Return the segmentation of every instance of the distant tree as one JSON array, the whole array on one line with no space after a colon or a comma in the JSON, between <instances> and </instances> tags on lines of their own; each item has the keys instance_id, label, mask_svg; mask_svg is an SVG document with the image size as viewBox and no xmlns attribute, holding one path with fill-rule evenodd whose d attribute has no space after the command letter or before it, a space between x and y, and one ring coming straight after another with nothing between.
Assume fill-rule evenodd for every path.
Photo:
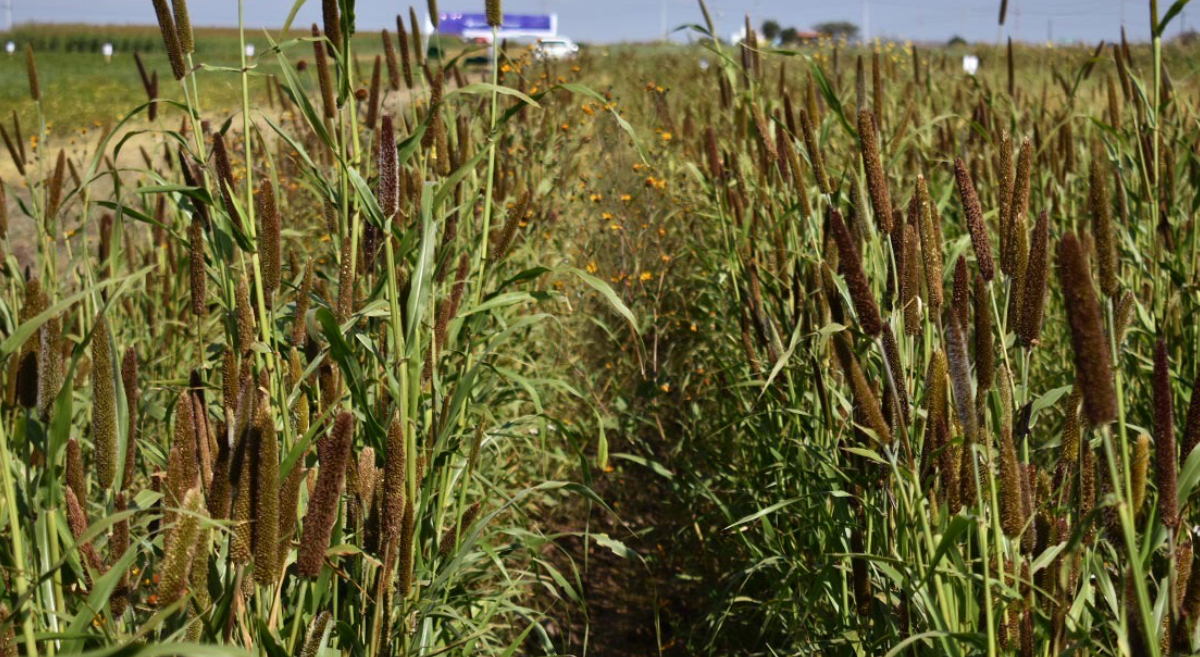
<instances>
[{"instance_id":1,"label":"distant tree","mask_svg":"<svg viewBox=\"0 0 1200 657\"><path fill-rule=\"evenodd\" d=\"M967 41L962 37L958 35L954 35L948 40L947 45L951 46L955 46L966 45Z\"/></svg>"},{"instance_id":2,"label":"distant tree","mask_svg":"<svg viewBox=\"0 0 1200 657\"><path fill-rule=\"evenodd\" d=\"M768 41L773 42L780 36L781 26L776 20L768 19L762 23L761 30L762 34Z\"/></svg>"},{"instance_id":3,"label":"distant tree","mask_svg":"<svg viewBox=\"0 0 1200 657\"><path fill-rule=\"evenodd\" d=\"M783 29L780 33L780 41L784 44L793 44L799 42L799 31L794 27L789 27Z\"/></svg>"},{"instance_id":4,"label":"distant tree","mask_svg":"<svg viewBox=\"0 0 1200 657\"><path fill-rule=\"evenodd\" d=\"M819 33L834 38L844 38L847 40L853 40L857 38L859 33L859 27L854 23L847 21L832 21L820 23L814 26L814 30Z\"/></svg>"},{"instance_id":5,"label":"distant tree","mask_svg":"<svg viewBox=\"0 0 1200 657\"><path fill-rule=\"evenodd\" d=\"M1187 46L1195 45L1200 42L1200 32L1198 32L1194 29L1189 29L1177 35L1173 40L1176 44Z\"/></svg>"}]
</instances>

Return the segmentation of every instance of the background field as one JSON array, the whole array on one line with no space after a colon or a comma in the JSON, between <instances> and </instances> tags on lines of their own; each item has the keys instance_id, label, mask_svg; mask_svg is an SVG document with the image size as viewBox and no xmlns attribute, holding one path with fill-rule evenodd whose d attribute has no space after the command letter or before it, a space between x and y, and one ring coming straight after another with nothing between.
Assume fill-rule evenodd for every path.
<instances>
[{"instance_id":1,"label":"background field","mask_svg":"<svg viewBox=\"0 0 1200 657\"><path fill-rule=\"evenodd\" d=\"M1082 46L820 42L795 49L711 42L586 47L574 61L540 61L519 45L500 53L495 87L490 66L412 66L414 84L369 83L381 35L362 31L333 58L330 100L324 100L312 43L288 41L281 64L255 29L258 54L244 90L234 30L196 30L195 122L181 106L163 105L155 122L140 113L105 143L100 140L146 97L130 51L137 49L160 78L161 97L184 103L156 27L25 26L14 37L36 48L42 103L30 100L24 56L0 57L0 122L24 126L25 175L9 150L0 151L5 207L0 355L3 360L0 655L121 650L133 656L187 641L183 654L512 655L1168 655L1200 650L1200 405L1196 313L1200 308L1199 46L1108 43ZM113 484L110 459L132 443L129 481ZM126 435L109 444L102 428L105 403ZM960 71L966 53L981 57L979 76ZM96 50L107 40L119 49L111 65Z\"/></svg>"}]
</instances>

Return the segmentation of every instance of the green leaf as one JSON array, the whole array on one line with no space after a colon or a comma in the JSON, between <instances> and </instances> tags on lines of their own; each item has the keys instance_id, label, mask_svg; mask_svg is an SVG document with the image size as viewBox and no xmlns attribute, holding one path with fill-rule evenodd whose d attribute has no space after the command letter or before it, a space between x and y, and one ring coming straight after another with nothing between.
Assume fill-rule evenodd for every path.
<instances>
[{"instance_id":1,"label":"green leaf","mask_svg":"<svg viewBox=\"0 0 1200 657\"><path fill-rule=\"evenodd\" d=\"M590 97L596 100L609 110L621 128L630 136L643 163L649 163L641 141L631 124L614 108L610 107L608 100L600 94L586 86L578 83L566 83L554 87L564 89L568 91Z\"/></svg>"},{"instance_id":2,"label":"green leaf","mask_svg":"<svg viewBox=\"0 0 1200 657\"><path fill-rule=\"evenodd\" d=\"M628 559L633 558L639 558L638 554L619 540L612 538L607 533L599 533L591 535L597 544L607 548L615 554L620 557Z\"/></svg>"},{"instance_id":3,"label":"green leaf","mask_svg":"<svg viewBox=\"0 0 1200 657\"><path fill-rule=\"evenodd\" d=\"M1197 445L1187 457L1184 465L1179 475L1177 487L1178 502L1180 506L1184 506L1200 479L1200 445Z\"/></svg>"},{"instance_id":4,"label":"green leaf","mask_svg":"<svg viewBox=\"0 0 1200 657\"><path fill-rule=\"evenodd\" d=\"M773 504L761 509L734 522L724 528L725 532L741 525L749 523L762 517L792 504L800 500L802 498L793 498L781 501Z\"/></svg>"},{"instance_id":5,"label":"green leaf","mask_svg":"<svg viewBox=\"0 0 1200 657\"><path fill-rule=\"evenodd\" d=\"M1168 10L1158 22L1157 29L1154 33L1154 37L1161 37L1165 32L1167 25L1183 10L1190 0L1176 0Z\"/></svg>"},{"instance_id":6,"label":"green leaf","mask_svg":"<svg viewBox=\"0 0 1200 657\"><path fill-rule=\"evenodd\" d=\"M1041 396L1033 402L1030 415L1035 416L1041 411L1054 405L1060 398L1071 390L1072 386L1068 385L1050 390Z\"/></svg>"},{"instance_id":7,"label":"green leaf","mask_svg":"<svg viewBox=\"0 0 1200 657\"><path fill-rule=\"evenodd\" d=\"M932 558L929 562L924 580L928 581L934 574L941 560L955 545L958 539L967 531L974 521L963 515L956 515L950 521L940 540Z\"/></svg>"},{"instance_id":8,"label":"green leaf","mask_svg":"<svg viewBox=\"0 0 1200 657\"><path fill-rule=\"evenodd\" d=\"M477 82L461 88L457 88L444 95L447 99L457 94L477 94L481 95L495 93L516 97L523 102L534 107L540 107L539 103L525 94L515 89L500 85L495 85L485 82Z\"/></svg>"},{"instance_id":9,"label":"green leaf","mask_svg":"<svg viewBox=\"0 0 1200 657\"><path fill-rule=\"evenodd\" d=\"M625 453L617 453L612 455L613 458L625 460L651 469L651 471L667 479L673 479L675 475L664 466L657 462L636 455Z\"/></svg>"},{"instance_id":10,"label":"green leaf","mask_svg":"<svg viewBox=\"0 0 1200 657\"><path fill-rule=\"evenodd\" d=\"M46 310L31 318L17 327L15 331L6 339L0 343L0 358L6 357L22 347L27 340L46 322L63 312L76 302L104 288L126 283L143 276L157 265L151 265L125 277L101 281L58 302Z\"/></svg>"},{"instance_id":11,"label":"green leaf","mask_svg":"<svg viewBox=\"0 0 1200 657\"><path fill-rule=\"evenodd\" d=\"M858 139L857 132L847 119L842 105L833 86L815 61L809 58L810 67L822 94L829 108L832 109L846 133L854 140Z\"/></svg>"},{"instance_id":12,"label":"green leaf","mask_svg":"<svg viewBox=\"0 0 1200 657\"><path fill-rule=\"evenodd\" d=\"M628 321L635 334L640 334L635 317L632 312L609 285L602 280L574 267L564 267L559 270L573 274L586 284L601 294L617 312Z\"/></svg>"}]
</instances>

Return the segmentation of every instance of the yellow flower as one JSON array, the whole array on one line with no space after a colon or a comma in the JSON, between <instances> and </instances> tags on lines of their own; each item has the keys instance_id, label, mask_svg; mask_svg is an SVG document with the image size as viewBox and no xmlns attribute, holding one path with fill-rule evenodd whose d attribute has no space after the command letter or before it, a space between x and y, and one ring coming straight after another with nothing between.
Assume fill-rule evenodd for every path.
<instances>
[{"instance_id":1,"label":"yellow flower","mask_svg":"<svg viewBox=\"0 0 1200 657\"><path fill-rule=\"evenodd\" d=\"M602 218L607 221L609 221L613 219L614 218L612 214L608 212L604 212L603 214L602 212Z\"/></svg>"},{"instance_id":2,"label":"yellow flower","mask_svg":"<svg viewBox=\"0 0 1200 657\"><path fill-rule=\"evenodd\" d=\"M643 282L649 281L653 278L653 274L649 271L645 271L641 273L640 278Z\"/></svg>"},{"instance_id":3,"label":"yellow flower","mask_svg":"<svg viewBox=\"0 0 1200 657\"><path fill-rule=\"evenodd\" d=\"M598 203L602 201L602 195L594 193L590 196L590 200L594 203Z\"/></svg>"},{"instance_id":4,"label":"yellow flower","mask_svg":"<svg viewBox=\"0 0 1200 657\"><path fill-rule=\"evenodd\" d=\"M670 385L666 383L665 383L660 386L660 388L664 393L668 393L670 390Z\"/></svg>"},{"instance_id":5,"label":"yellow flower","mask_svg":"<svg viewBox=\"0 0 1200 657\"><path fill-rule=\"evenodd\" d=\"M592 261L587 264L586 269L588 273L593 274L597 272L598 268L595 262Z\"/></svg>"},{"instance_id":6,"label":"yellow flower","mask_svg":"<svg viewBox=\"0 0 1200 657\"><path fill-rule=\"evenodd\" d=\"M626 203L631 202L632 198L630 194L622 194L620 198L621 201Z\"/></svg>"},{"instance_id":7,"label":"yellow flower","mask_svg":"<svg viewBox=\"0 0 1200 657\"><path fill-rule=\"evenodd\" d=\"M672 133L664 131L660 136L663 141L667 142L671 141L672 137Z\"/></svg>"}]
</instances>

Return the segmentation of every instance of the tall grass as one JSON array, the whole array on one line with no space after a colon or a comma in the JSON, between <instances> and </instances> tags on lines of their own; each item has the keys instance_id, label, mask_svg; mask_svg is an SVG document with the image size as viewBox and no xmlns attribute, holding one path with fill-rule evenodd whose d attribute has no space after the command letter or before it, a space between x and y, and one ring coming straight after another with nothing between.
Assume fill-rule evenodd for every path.
<instances>
[{"instance_id":1,"label":"tall grass","mask_svg":"<svg viewBox=\"0 0 1200 657\"><path fill-rule=\"evenodd\" d=\"M718 43L699 26L709 73L681 77L658 72L695 63L684 55L641 69L628 53L619 64L642 75L617 87L645 98L631 120L672 136L655 155L655 172L671 183L671 203L647 212L649 225L663 227L673 259L665 294L641 293L635 280L621 285L637 315L674 318L646 332L659 348L654 374L672 383L663 395L624 394L629 431L669 426L666 446L645 438L641 456L660 460L684 516L676 532L708 594L707 613L685 638L694 652L857 654L1170 654L1197 650L1194 612L1184 600L1198 586L1192 576L1195 483L1200 463L1191 443L1176 447L1172 404L1193 397L1195 235L1190 208L1197 173L1186 155L1196 143L1184 63L1160 45L1083 49L1011 47L1016 82L1008 92L1003 49L977 78L958 72L954 51L908 52L897 44L875 44L861 53L879 62L874 94L843 64L840 71L828 46L798 51ZM664 247L617 238L592 245L597 268L619 280ZM643 377L631 356L609 385L620 391Z\"/></svg>"},{"instance_id":2,"label":"tall grass","mask_svg":"<svg viewBox=\"0 0 1200 657\"><path fill-rule=\"evenodd\" d=\"M456 62L411 58L424 64L424 81L401 91L386 33L390 86L363 88L353 14L344 2L324 1L324 24L300 38L286 27L251 59L239 2L236 66L205 66L205 33L192 34L185 2L153 2L172 79L157 80L137 61L147 97L82 156L56 148L41 98L65 91L39 82L36 52L30 49L27 69L37 148L26 157L12 144L24 178L3 181L40 247L26 261L7 255L3 301L7 392L0 430L0 482L3 486L4 655L118 651L190 654L318 654L323 650L370 655L513 653L539 625L542 611L529 606L534 586L571 589L573 564L543 560L541 528L526 515L535 502L591 491L554 475L568 473L551 408L579 405L562 369L539 361L537 349L555 330L550 319L566 306L550 283L582 285L629 313L606 284L568 266L539 267L553 182L570 162L517 167L511 151L561 148L558 130L540 117L571 102L572 92L526 94L498 81L499 69L531 65L528 53L493 63L491 84L469 84ZM235 87L240 110L224 120L210 112L208 76Z\"/></svg>"}]
</instances>

